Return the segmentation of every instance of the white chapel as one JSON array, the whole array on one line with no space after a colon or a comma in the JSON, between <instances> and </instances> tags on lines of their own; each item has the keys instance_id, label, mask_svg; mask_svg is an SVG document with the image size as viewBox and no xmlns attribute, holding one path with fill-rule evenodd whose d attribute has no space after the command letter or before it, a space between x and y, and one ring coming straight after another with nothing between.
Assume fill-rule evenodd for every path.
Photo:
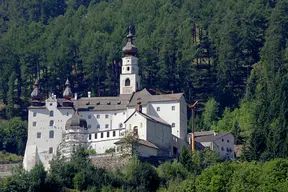
<instances>
[{"instance_id":1,"label":"white chapel","mask_svg":"<svg viewBox=\"0 0 288 192\"><path fill-rule=\"evenodd\" d=\"M127 42L123 49L122 68L122 72L120 76L120 94L116 97L92 97L90 92L87 93L87 97L77 97L76 93L72 93L69 80L65 83L66 87L63 93L63 98L58 98L52 94L44 102L43 100L37 79L34 85L34 89L31 94L31 105L28 109L28 138L23 163L25 169L29 170L33 168L35 164L41 162L47 170L49 167L49 163L53 156L58 151L68 157L76 146L81 145L96 151L97 155L105 154L106 150L114 149L116 154L119 150L125 132L132 131L139 139L139 145L138 147L139 155L146 157L153 156L165 156L170 157L178 154L183 146L187 145L186 139L187 135L187 105L183 93L179 93L162 95L151 95L145 88L141 90L137 53L137 49L133 42L133 36L130 30L127 36Z\"/></svg>"}]
</instances>

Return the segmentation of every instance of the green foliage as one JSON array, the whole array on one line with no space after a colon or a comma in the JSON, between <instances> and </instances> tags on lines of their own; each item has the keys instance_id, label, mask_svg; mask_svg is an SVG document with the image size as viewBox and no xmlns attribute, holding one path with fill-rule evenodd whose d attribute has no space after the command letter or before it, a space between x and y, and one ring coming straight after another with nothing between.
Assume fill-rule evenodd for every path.
<instances>
[{"instance_id":1,"label":"green foliage","mask_svg":"<svg viewBox=\"0 0 288 192\"><path fill-rule=\"evenodd\" d=\"M125 179L130 189L138 191L155 191L159 188L160 179L155 169L150 165L149 164L140 162L136 157L134 157L129 165L126 167L124 175L125 175Z\"/></svg>"},{"instance_id":2,"label":"green foliage","mask_svg":"<svg viewBox=\"0 0 288 192\"><path fill-rule=\"evenodd\" d=\"M1 131L0 138L0 150L6 150L6 151L11 153L15 153L19 155L24 155L25 150L25 146L27 138L27 123L26 121L22 121L18 116L7 121L4 121L0 120L0 133Z\"/></svg>"},{"instance_id":3,"label":"green foliage","mask_svg":"<svg viewBox=\"0 0 288 192\"><path fill-rule=\"evenodd\" d=\"M202 115L203 115L203 129L206 130L211 130L211 127L215 124L218 119L218 105L216 101L212 98L211 99L210 98L206 104L205 102L205 106L204 111Z\"/></svg>"},{"instance_id":4,"label":"green foliage","mask_svg":"<svg viewBox=\"0 0 288 192\"><path fill-rule=\"evenodd\" d=\"M24 159L20 156L18 156L14 154L9 153L5 151L0 151L0 163L11 163L20 162Z\"/></svg>"}]
</instances>

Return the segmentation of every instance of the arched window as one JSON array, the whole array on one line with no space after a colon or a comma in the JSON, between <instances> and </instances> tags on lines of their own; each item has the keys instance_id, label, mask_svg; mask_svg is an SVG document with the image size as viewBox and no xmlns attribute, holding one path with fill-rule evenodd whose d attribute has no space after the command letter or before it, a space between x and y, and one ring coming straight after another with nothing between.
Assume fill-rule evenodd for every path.
<instances>
[{"instance_id":1,"label":"arched window","mask_svg":"<svg viewBox=\"0 0 288 192\"><path fill-rule=\"evenodd\" d=\"M134 136L138 136L138 127L136 125L133 129L133 134Z\"/></svg>"},{"instance_id":2,"label":"arched window","mask_svg":"<svg viewBox=\"0 0 288 192\"><path fill-rule=\"evenodd\" d=\"M52 120L50 120L49 125L49 126L53 126L54 125L54 121Z\"/></svg>"},{"instance_id":3,"label":"arched window","mask_svg":"<svg viewBox=\"0 0 288 192\"><path fill-rule=\"evenodd\" d=\"M49 138L54 138L54 131L52 130L50 131L49 132Z\"/></svg>"},{"instance_id":4,"label":"arched window","mask_svg":"<svg viewBox=\"0 0 288 192\"><path fill-rule=\"evenodd\" d=\"M53 117L54 116L54 112L52 111L50 111L50 117Z\"/></svg>"},{"instance_id":5,"label":"arched window","mask_svg":"<svg viewBox=\"0 0 288 192\"><path fill-rule=\"evenodd\" d=\"M128 77L125 81L125 86L130 86L130 79Z\"/></svg>"},{"instance_id":6,"label":"arched window","mask_svg":"<svg viewBox=\"0 0 288 192\"><path fill-rule=\"evenodd\" d=\"M49 149L49 154L52 154L53 152L53 148L51 146Z\"/></svg>"}]
</instances>

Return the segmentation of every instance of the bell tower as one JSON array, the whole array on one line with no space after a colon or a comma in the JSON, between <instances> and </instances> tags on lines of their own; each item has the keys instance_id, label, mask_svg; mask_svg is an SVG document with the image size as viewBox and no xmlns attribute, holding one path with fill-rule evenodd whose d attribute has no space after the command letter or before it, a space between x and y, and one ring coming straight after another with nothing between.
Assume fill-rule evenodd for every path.
<instances>
[{"instance_id":1,"label":"bell tower","mask_svg":"<svg viewBox=\"0 0 288 192\"><path fill-rule=\"evenodd\" d=\"M133 43L133 36L131 31L131 27L129 27L129 33L127 36L127 42L125 46L124 48L123 46L123 53L124 57L122 59L122 72L120 76L120 94L131 94L136 91L140 89L140 80L138 62L138 58L136 57L137 53L137 49L135 45Z\"/></svg>"}]
</instances>

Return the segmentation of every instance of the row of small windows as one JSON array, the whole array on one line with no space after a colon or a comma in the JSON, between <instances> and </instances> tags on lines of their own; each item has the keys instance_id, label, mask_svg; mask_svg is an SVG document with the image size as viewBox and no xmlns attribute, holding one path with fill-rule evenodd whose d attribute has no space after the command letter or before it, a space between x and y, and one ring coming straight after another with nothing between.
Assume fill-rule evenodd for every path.
<instances>
[{"instance_id":1,"label":"row of small windows","mask_svg":"<svg viewBox=\"0 0 288 192\"><path fill-rule=\"evenodd\" d=\"M175 110L175 106L172 106L171 109L173 112ZM158 110L156 111L160 111L160 107L155 108Z\"/></svg>"},{"instance_id":2,"label":"row of small windows","mask_svg":"<svg viewBox=\"0 0 288 192\"><path fill-rule=\"evenodd\" d=\"M54 120L50 120L49 122L49 126L54 126ZM122 128L123 126L123 125L121 122L119 125L119 128ZM100 129L100 124L97 124L96 127L98 129ZM109 128L109 124L105 124L105 128ZM33 123L34 128L37 124L37 122L33 122ZM89 129L91 129L91 125L90 124L86 127Z\"/></svg>"},{"instance_id":3,"label":"row of small windows","mask_svg":"<svg viewBox=\"0 0 288 192\"><path fill-rule=\"evenodd\" d=\"M50 120L49 122L49 126L54 126L54 120ZM37 124L37 122L34 121L33 124L34 128Z\"/></svg>"},{"instance_id":4,"label":"row of small windows","mask_svg":"<svg viewBox=\"0 0 288 192\"><path fill-rule=\"evenodd\" d=\"M106 137L109 138L110 136L110 132L109 131L107 132L101 132L100 134L100 138L104 138L104 133L106 133ZM116 135L116 131L113 131L112 133L112 137L115 137ZM97 138L98 133L95 133L94 135L94 139L98 139ZM89 140L93 139L92 138L92 134L89 134Z\"/></svg>"},{"instance_id":5,"label":"row of small windows","mask_svg":"<svg viewBox=\"0 0 288 192\"><path fill-rule=\"evenodd\" d=\"M226 148L226 152L232 152L232 149L230 148ZM225 148L223 147L221 147L221 151L225 151Z\"/></svg>"},{"instance_id":6,"label":"row of small windows","mask_svg":"<svg viewBox=\"0 0 288 192\"><path fill-rule=\"evenodd\" d=\"M50 131L49 132L49 138L54 138L54 131L52 130ZM37 132L37 138L41 138L41 132Z\"/></svg>"},{"instance_id":7,"label":"row of small windows","mask_svg":"<svg viewBox=\"0 0 288 192\"><path fill-rule=\"evenodd\" d=\"M54 117L54 111L50 111L49 114L50 117ZM35 112L33 112L33 117L36 117L37 115L37 113ZM100 114L98 114L96 116L98 120L100 118ZM109 118L109 114L106 114L105 117L106 119ZM90 115L88 115L88 119L91 119L93 117ZM69 116L69 112L68 111L66 115ZM123 115L125 115L125 112L123 112ZM117 113L113 114L116 115L116 114Z\"/></svg>"},{"instance_id":8,"label":"row of small windows","mask_svg":"<svg viewBox=\"0 0 288 192\"><path fill-rule=\"evenodd\" d=\"M228 143L231 141L227 140L227 144ZM224 142L224 139L222 139L222 142Z\"/></svg>"},{"instance_id":9,"label":"row of small windows","mask_svg":"<svg viewBox=\"0 0 288 192\"><path fill-rule=\"evenodd\" d=\"M49 111L49 115L50 117L54 117L54 111ZM37 113L35 112L33 112L33 117L36 117L37 115Z\"/></svg>"}]
</instances>

